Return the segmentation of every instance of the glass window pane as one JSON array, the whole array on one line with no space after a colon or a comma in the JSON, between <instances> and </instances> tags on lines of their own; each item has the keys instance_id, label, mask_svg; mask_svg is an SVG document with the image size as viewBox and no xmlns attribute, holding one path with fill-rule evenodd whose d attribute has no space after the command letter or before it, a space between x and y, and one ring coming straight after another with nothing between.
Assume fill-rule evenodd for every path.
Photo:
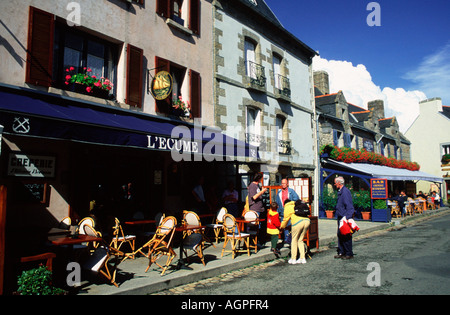
<instances>
[{"instance_id":1,"label":"glass window pane","mask_svg":"<svg viewBox=\"0 0 450 315\"><path fill-rule=\"evenodd\" d=\"M92 76L96 75L95 76L100 79L102 76L103 78L103 70L104 62L103 58L101 58L91 55L88 54L87 59L87 67L91 69L92 70L91 75Z\"/></svg>"}]
</instances>

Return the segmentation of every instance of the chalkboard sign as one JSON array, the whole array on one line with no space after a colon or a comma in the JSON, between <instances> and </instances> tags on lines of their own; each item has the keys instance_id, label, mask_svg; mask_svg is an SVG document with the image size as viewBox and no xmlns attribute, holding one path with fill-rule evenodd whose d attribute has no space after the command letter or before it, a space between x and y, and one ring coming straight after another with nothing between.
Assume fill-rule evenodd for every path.
<instances>
[{"instance_id":1,"label":"chalkboard sign","mask_svg":"<svg viewBox=\"0 0 450 315\"><path fill-rule=\"evenodd\" d=\"M46 203L47 199L48 183L16 183L14 186L13 194L15 201L19 202L28 203Z\"/></svg>"}]
</instances>

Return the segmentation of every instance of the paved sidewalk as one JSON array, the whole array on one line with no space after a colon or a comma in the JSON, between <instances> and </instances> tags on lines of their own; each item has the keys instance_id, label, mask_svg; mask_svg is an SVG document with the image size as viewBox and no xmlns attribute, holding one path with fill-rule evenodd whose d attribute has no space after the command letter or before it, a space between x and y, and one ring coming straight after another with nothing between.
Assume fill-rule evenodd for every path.
<instances>
[{"instance_id":1,"label":"paved sidewalk","mask_svg":"<svg viewBox=\"0 0 450 315\"><path fill-rule=\"evenodd\" d=\"M223 242L213 247L208 245L204 252L206 265L205 267L195 255L188 266L179 270L174 269L179 257L174 258L172 265L162 277L160 273L160 269L152 265L147 273L144 272L148 264L148 260L144 257L139 257L134 260L128 259L119 265L116 278L119 288L107 283L99 276L97 283L88 282L82 285L78 295L129 295L148 294L172 288L212 277L235 270L274 260L275 256L270 251L270 242L266 243L266 247L256 253L252 252L250 256L241 253L233 260L230 253L225 253L224 257L220 258ZM402 219L393 219L391 223L363 221L356 221L361 230L355 235L359 236L400 224L404 221L414 220L429 215L433 215L450 210L449 208L441 208L441 210L428 211L424 214ZM319 246L323 249L335 246L336 240L337 222L333 219L319 219ZM284 247L281 251L283 256L287 256L290 248ZM178 256L178 248L175 250ZM312 253L317 249L313 248ZM187 252L191 255L192 251Z\"/></svg>"}]
</instances>

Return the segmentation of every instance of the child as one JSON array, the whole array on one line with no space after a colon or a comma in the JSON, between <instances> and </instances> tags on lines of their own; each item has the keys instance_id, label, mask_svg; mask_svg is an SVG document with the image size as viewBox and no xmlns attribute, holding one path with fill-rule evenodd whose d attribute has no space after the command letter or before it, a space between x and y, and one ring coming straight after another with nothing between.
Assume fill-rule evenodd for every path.
<instances>
[{"instance_id":1,"label":"child","mask_svg":"<svg viewBox=\"0 0 450 315\"><path fill-rule=\"evenodd\" d=\"M267 220L267 234L271 235L271 250L277 257L281 254L279 250L279 249L276 248L278 240L278 236L280 232L279 228L281 224L279 218L279 214L277 210L279 205L275 202L271 202L271 207L268 211Z\"/></svg>"}]
</instances>

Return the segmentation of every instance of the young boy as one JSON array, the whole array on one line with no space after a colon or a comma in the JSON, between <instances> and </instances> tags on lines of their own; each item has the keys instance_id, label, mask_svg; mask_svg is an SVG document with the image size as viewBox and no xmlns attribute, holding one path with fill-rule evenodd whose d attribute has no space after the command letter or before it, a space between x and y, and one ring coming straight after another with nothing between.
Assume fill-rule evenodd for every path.
<instances>
[{"instance_id":1,"label":"young boy","mask_svg":"<svg viewBox=\"0 0 450 315\"><path fill-rule=\"evenodd\" d=\"M276 248L280 231L279 229L281 224L279 218L279 214L277 210L278 209L278 205L276 202L272 202L271 205L270 209L268 210L267 221L267 232L271 237L271 250L277 257L281 254L279 250L279 249Z\"/></svg>"}]
</instances>

